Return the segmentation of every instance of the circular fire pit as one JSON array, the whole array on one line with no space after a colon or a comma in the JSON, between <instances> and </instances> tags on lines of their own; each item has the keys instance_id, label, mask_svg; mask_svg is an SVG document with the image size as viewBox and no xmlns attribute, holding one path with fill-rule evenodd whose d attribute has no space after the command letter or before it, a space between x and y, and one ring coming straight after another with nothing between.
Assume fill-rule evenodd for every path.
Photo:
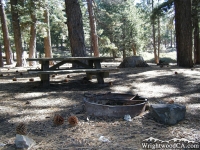
<instances>
[{"instance_id":1,"label":"circular fire pit","mask_svg":"<svg viewBox=\"0 0 200 150\"><path fill-rule=\"evenodd\" d=\"M137 95L126 94L114 93L107 93L105 94L99 94L95 95L85 94L84 100L85 106L85 108L87 115L98 116L118 117L123 117L128 114L132 117L139 115L140 113L144 111L145 107L146 102L147 104L147 99L145 98L143 98Z\"/></svg>"}]
</instances>

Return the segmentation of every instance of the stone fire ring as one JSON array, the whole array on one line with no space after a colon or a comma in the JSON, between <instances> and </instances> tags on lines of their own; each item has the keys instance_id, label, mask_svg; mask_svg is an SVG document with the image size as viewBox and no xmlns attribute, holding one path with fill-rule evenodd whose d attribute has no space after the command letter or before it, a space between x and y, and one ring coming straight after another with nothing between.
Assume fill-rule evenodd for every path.
<instances>
[{"instance_id":1,"label":"stone fire ring","mask_svg":"<svg viewBox=\"0 0 200 150\"><path fill-rule=\"evenodd\" d=\"M96 94L98 95L85 94L83 99L84 103L85 110L87 115L94 116L103 117L101 116L108 117L115 117L120 118L125 116L123 115L129 115L132 117L134 117L145 111L145 104L147 103L147 99L139 96L137 95L128 94L114 93L107 93L105 94Z\"/></svg>"}]
</instances>

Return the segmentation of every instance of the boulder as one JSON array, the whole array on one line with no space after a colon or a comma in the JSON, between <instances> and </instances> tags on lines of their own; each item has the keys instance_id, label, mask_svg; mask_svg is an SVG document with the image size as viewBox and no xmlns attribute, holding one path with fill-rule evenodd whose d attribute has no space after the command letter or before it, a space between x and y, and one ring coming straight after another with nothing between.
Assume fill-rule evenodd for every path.
<instances>
[{"instance_id":1,"label":"boulder","mask_svg":"<svg viewBox=\"0 0 200 150\"><path fill-rule=\"evenodd\" d=\"M185 118L186 108L185 106L177 104L152 104L149 109L150 113L150 114L157 122L168 125L174 125Z\"/></svg>"},{"instance_id":2,"label":"boulder","mask_svg":"<svg viewBox=\"0 0 200 150\"><path fill-rule=\"evenodd\" d=\"M32 147L32 146L36 144L35 141L27 136L18 134L16 134L16 137L15 142L16 148L24 148L28 149Z\"/></svg>"},{"instance_id":3,"label":"boulder","mask_svg":"<svg viewBox=\"0 0 200 150\"><path fill-rule=\"evenodd\" d=\"M143 57L139 56L132 56L130 57L126 57L123 61L118 67L121 68L136 67L148 67L149 65L144 61Z\"/></svg>"}]
</instances>

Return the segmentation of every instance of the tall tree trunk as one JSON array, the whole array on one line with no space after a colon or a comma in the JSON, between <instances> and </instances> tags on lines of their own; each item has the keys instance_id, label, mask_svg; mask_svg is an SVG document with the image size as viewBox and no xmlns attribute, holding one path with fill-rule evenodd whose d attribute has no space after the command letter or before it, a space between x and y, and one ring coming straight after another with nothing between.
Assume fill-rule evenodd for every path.
<instances>
[{"instance_id":1,"label":"tall tree trunk","mask_svg":"<svg viewBox=\"0 0 200 150\"><path fill-rule=\"evenodd\" d=\"M16 7L18 3L18 0L10 0L11 5L12 21L14 33L14 39L16 51L17 59L16 67L25 66L26 64L25 57L23 53L22 43L21 32L19 18L18 11L17 13Z\"/></svg>"},{"instance_id":2,"label":"tall tree trunk","mask_svg":"<svg viewBox=\"0 0 200 150\"><path fill-rule=\"evenodd\" d=\"M61 46L61 52L63 49L63 40L61 38L60 42Z\"/></svg>"},{"instance_id":3,"label":"tall tree trunk","mask_svg":"<svg viewBox=\"0 0 200 150\"><path fill-rule=\"evenodd\" d=\"M96 23L93 10L92 5L92 0L87 0L88 9L90 22L91 38L92 48L91 46L92 50L93 48L94 56L98 57L99 56L98 43L98 39L96 29Z\"/></svg>"},{"instance_id":4,"label":"tall tree trunk","mask_svg":"<svg viewBox=\"0 0 200 150\"><path fill-rule=\"evenodd\" d=\"M136 47L134 43L132 43L133 56L136 56L137 55L136 51Z\"/></svg>"},{"instance_id":5,"label":"tall tree trunk","mask_svg":"<svg viewBox=\"0 0 200 150\"><path fill-rule=\"evenodd\" d=\"M173 45L173 32L171 28L171 31L170 42L170 46L172 49Z\"/></svg>"},{"instance_id":6,"label":"tall tree trunk","mask_svg":"<svg viewBox=\"0 0 200 150\"><path fill-rule=\"evenodd\" d=\"M174 34L174 40L173 43L175 48L176 46L176 32L175 30L173 36Z\"/></svg>"},{"instance_id":7,"label":"tall tree trunk","mask_svg":"<svg viewBox=\"0 0 200 150\"><path fill-rule=\"evenodd\" d=\"M6 19L6 17L3 4L2 5L2 0L0 0L0 11L1 23L3 35L4 48L6 57L6 64L8 65L13 64L13 57L10 45L9 36L7 24Z\"/></svg>"},{"instance_id":8,"label":"tall tree trunk","mask_svg":"<svg viewBox=\"0 0 200 150\"><path fill-rule=\"evenodd\" d=\"M86 52L84 34L83 28L82 15L79 2L78 0L65 0L66 9L67 21L68 30L70 42L71 52L73 57L82 57L86 56Z\"/></svg>"},{"instance_id":9,"label":"tall tree trunk","mask_svg":"<svg viewBox=\"0 0 200 150\"><path fill-rule=\"evenodd\" d=\"M199 28L198 23L199 22L195 21L194 26L194 64L200 64L200 44L199 41L200 43L199 32Z\"/></svg>"},{"instance_id":10,"label":"tall tree trunk","mask_svg":"<svg viewBox=\"0 0 200 150\"><path fill-rule=\"evenodd\" d=\"M176 36L177 54L177 65L183 67L191 67L193 66L192 55L192 29L191 10L191 0L176 0L174 1L175 7L175 22Z\"/></svg>"},{"instance_id":11,"label":"tall tree trunk","mask_svg":"<svg viewBox=\"0 0 200 150\"><path fill-rule=\"evenodd\" d=\"M44 37L44 45L45 53L45 57L49 57L52 58L52 54L51 41L50 30L49 17L49 13L47 9L45 9L44 13L44 17L45 17L44 21L47 25L46 33L46 37Z\"/></svg>"},{"instance_id":12,"label":"tall tree trunk","mask_svg":"<svg viewBox=\"0 0 200 150\"><path fill-rule=\"evenodd\" d=\"M4 66L2 54L1 42L0 45L0 67L3 67Z\"/></svg>"},{"instance_id":13,"label":"tall tree trunk","mask_svg":"<svg viewBox=\"0 0 200 150\"><path fill-rule=\"evenodd\" d=\"M59 38L57 34L56 39L56 49L60 48L59 47Z\"/></svg>"},{"instance_id":14,"label":"tall tree trunk","mask_svg":"<svg viewBox=\"0 0 200 150\"><path fill-rule=\"evenodd\" d=\"M36 16L33 14L31 14L32 24L31 23L30 35L29 50L29 58L35 58L36 54ZM29 61L29 66L33 66L37 64L36 63L35 61Z\"/></svg>"},{"instance_id":15,"label":"tall tree trunk","mask_svg":"<svg viewBox=\"0 0 200 150\"><path fill-rule=\"evenodd\" d=\"M161 42L160 31L160 20L158 16L158 46L157 57L157 61L156 59L157 63L159 63L160 55L160 46Z\"/></svg>"},{"instance_id":16,"label":"tall tree trunk","mask_svg":"<svg viewBox=\"0 0 200 150\"><path fill-rule=\"evenodd\" d=\"M126 20L124 16L123 25L123 32L122 30L123 34L122 37L123 35L123 52L122 50L123 54L123 61L126 57L126 42L125 44L126 40L125 42L126 35L125 30L126 32L126 25L125 27L126 23Z\"/></svg>"},{"instance_id":17,"label":"tall tree trunk","mask_svg":"<svg viewBox=\"0 0 200 150\"><path fill-rule=\"evenodd\" d=\"M157 55L156 42L156 36L155 31L156 33L155 28L155 20L153 20L152 23L152 27L153 39L153 43L154 55L154 59L155 63L159 63L158 56ZM152 0L152 11L154 8L154 0Z\"/></svg>"},{"instance_id":18,"label":"tall tree trunk","mask_svg":"<svg viewBox=\"0 0 200 150\"><path fill-rule=\"evenodd\" d=\"M194 0L192 1L193 9L193 13L192 11L193 15L193 19L194 35L194 64L200 64L200 44L199 29L199 25L198 12L198 8L200 3L199 0Z\"/></svg>"}]
</instances>

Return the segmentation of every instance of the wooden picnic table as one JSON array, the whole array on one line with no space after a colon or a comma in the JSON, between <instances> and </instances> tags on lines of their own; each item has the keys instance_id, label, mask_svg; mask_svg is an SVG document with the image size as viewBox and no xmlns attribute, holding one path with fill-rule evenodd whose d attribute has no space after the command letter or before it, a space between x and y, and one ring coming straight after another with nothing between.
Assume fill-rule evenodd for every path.
<instances>
[{"instance_id":1,"label":"wooden picnic table","mask_svg":"<svg viewBox=\"0 0 200 150\"><path fill-rule=\"evenodd\" d=\"M109 74L109 72L117 71L117 69L102 68L101 66L101 62L107 59L113 59L113 57L60 57L58 58L28 58L27 61L39 61L41 65L41 69L32 70L28 70L29 73L32 74L40 74L41 78L41 81L44 86L49 85L50 78L49 77L50 74L56 74L73 73L86 72L87 78L91 78L92 75L96 75L98 83L101 84L105 83L104 82L104 77L107 77ZM67 64L65 63L74 63L81 67L82 68L71 68L59 69L63 64ZM51 61L55 62L54 63L54 65L50 66L49 63ZM83 63L86 62L88 63Z\"/></svg>"}]
</instances>

